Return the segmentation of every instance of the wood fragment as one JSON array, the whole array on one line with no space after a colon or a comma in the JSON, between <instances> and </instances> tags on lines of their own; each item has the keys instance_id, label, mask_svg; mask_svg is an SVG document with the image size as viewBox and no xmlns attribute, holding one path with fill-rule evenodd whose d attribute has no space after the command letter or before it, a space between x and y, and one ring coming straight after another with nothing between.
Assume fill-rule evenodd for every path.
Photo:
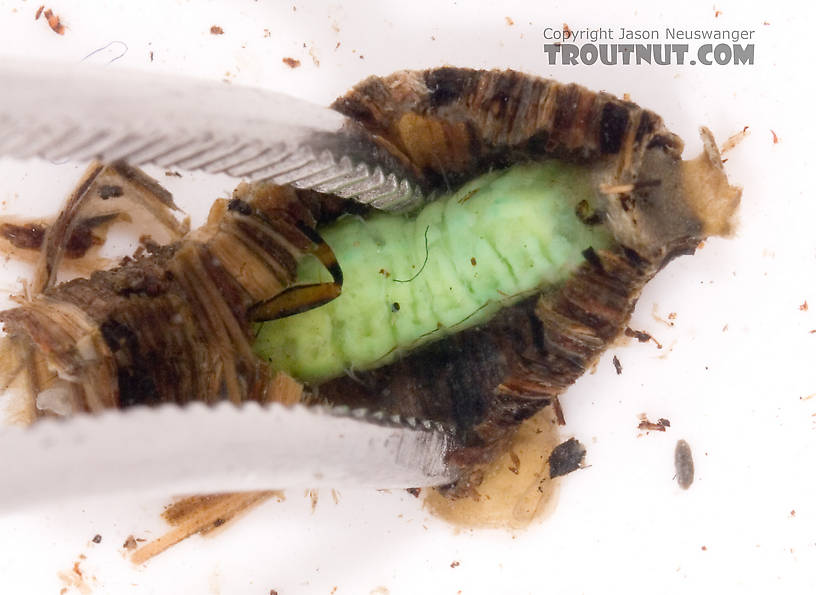
<instances>
[{"instance_id":1,"label":"wood fragment","mask_svg":"<svg viewBox=\"0 0 816 595\"><path fill-rule=\"evenodd\" d=\"M731 136L724 142L720 148L720 153L723 155L735 148L739 144L750 134L749 128L750 127L746 125L741 131L736 133Z\"/></svg>"},{"instance_id":2,"label":"wood fragment","mask_svg":"<svg viewBox=\"0 0 816 595\"><path fill-rule=\"evenodd\" d=\"M55 15L51 9L46 9L42 14L46 19L48 24L52 31L59 35L64 35L65 31L65 27L61 22L59 16Z\"/></svg>"},{"instance_id":3,"label":"wood fragment","mask_svg":"<svg viewBox=\"0 0 816 595\"><path fill-rule=\"evenodd\" d=\"M132 554L131 561L139 566L169 547L194 534L209 532L251 508L279 493L271 491L254 492L200 496L183 499L165 510L165 518L176 526L165 534L141 547Z\"/></svg>"},{"instance_id":4,"label":"wood fragment","mask_svg":"<svg viewBox=\"0 0 816 595\"><path fill-rule=\"evenodd\" d=\"M654 341L658 349L662 349L662 344L657 341L653 336L648 333L644 331L632 329L632 328L627 326L624 331L625 336L637 339L640 343L642 343L650 341Z\"/></svg>"},{"instance_id":5,"label":"wood fragment","mask_svg":"<svg viewBox=\"0 0 816 595\"><path fill-rule=\"evenodd\" d=\"M631 192L635 189L635 184L620 184L616 185L604 184L600 184L599 189L602 193L607 194L625 194Z\"/></svg>"},{"instance_id":6,"label":"wood fragment","mask_svg":"<svg viewBox=\"0 0 816 595\"><path fill-rule=\"evenodd\" d=\"M665 432L667 428L671 425L669 420L664 418L659 418L657 422L652 422L647 419L645 414L641 414L641 420L637 427L640 430Z\"/></svg>"}]
</instances>

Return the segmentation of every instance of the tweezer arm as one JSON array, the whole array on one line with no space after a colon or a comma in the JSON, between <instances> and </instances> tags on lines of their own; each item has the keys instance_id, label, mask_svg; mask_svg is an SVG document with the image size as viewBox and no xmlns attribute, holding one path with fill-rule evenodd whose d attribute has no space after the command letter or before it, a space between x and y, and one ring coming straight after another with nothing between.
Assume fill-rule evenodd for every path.
<instances>
[{"instance_id":1,"label":"tweezer arm","mask_svg":"<svg viewBox=\"0 0 816 595\"><path fill-rule=\"evenodd\" d=\"M431 422L368 416L364 411L333 410L316 407L246 404L238 408L227 402L211 408L198 403L182 408L175 405L107 412L97 416L80 416L67 420L43 420L29 428L0 429L0 512L72 498L133 493L157 495L320 487L399 488L441 485L455 480L457 471L446 463L446 457L455 442L448 430Z\"/></svg>"},{"instance_id":2,"label":"tweezer arm","mask_svg":"<svg viewBox=\"0 0 816 595\"><path fill-rule=\"evenodd\" d=\"M357 125L337 112L285 95L255 88L218 84L202 80L83 65L69 66L10 61L0 66L0 154L20 158L40 157L54 161L125 160L134 165L146 164L226 174L243 179L263 179L334 194L387 210L409 210L423 201L422 194L406 170L370 139Z\"/></svg>"}]
</instances>

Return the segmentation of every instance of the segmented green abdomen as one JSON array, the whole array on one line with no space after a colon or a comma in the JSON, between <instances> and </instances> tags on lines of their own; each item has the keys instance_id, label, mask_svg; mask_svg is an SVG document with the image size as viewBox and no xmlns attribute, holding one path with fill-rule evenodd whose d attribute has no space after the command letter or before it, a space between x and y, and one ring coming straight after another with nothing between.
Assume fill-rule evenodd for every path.
<instances>
[{"instance_id":1,"label":"segmented green abdomen","mask_svg":"<svg viewBox=\"0 0 816 595\"><path fill-rule=\"evenodd\" d=\"M304 381L320 381L343 374L347 370L367 369L387 364L401 352L486 321L499 310L540 289L564 281L583 259L582 252L590 246L599 250L609 245L610 237L603 226L587 227L575 213L579 202L595 203L594 194L586 171L554 160L541 164L526 164L480 176L454 193L428 205L412 218L382 212L365 220L348 216L318 231L331 246L345 275L341 296L325 305L291 317L262 323L255 345L256 352L271 362L274 367ZM298 280L303 282L330 281L329 275L314 258L307 258L299 266Z\"/></svg>"}]
</instances>

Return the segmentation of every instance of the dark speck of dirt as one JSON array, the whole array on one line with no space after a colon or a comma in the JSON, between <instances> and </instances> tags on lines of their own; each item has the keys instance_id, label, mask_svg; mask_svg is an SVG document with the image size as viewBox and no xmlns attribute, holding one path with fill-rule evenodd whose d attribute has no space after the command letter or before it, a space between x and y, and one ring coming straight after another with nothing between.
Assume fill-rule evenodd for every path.
<instances>
[{"instance_id":1,"label":"dark speck of dirt","mask_svg":"<svg viewBox=\"0 0 816 595\"><path fill-rule=\"evenodd\" d=\"M293 69L297 68L301 65L300 61L290 57L286 57L282 59L282 62L288 66Z\"/></svg>"},{"instance_id":2,"label":"dark speck of dirt","mask_svg":"<svg viewBox=\"0 0 816 595\"><path fill-rule=\"evenodd\" d=\"M416 498L418 498L421 492L421 488L407 488L406 491L410 494Z\"/></svg>"},{"instance_id":3,"label":"dark speck of dirt","mask_svg":"<svg viewBox=\"0 0 816 595\"><path fill-rule=\"evenodd\" d=\"M678 485L684 490L689 488L693 482L694 478L694 467L691 449L688 443L684 440L678 440L675 450L675 468Z\"/></svg>"},{"instance_id":4,"label":"dark speck of dirt","mask_svg":"<svg viewBox=\"0 0 816 595\"><path fill-rule=\"evenodd\" d=\"M220 26L214 25L210 28L210 33L213 35L224 35L224 31Z\"/></svg>"},{"instance_id":5,"label":"dark speck of dirt","mask_svg":"<svg viewBox=\"0 0 816 595\"><path fill-rule=\"evenodd\" d=\"M98 193L101 199L106 200L113 197L119 197L123 195L123 190L121 186L115 185L102 185L99 189Z\"/></svg>"},{"instance_id":6,"label":"dark speck of dirt","mask_svg":"<svg viewBox=\"0 0 816 595\"><path fill-rule=\"evenodd\" d=\"M131 550L136 549L137 545L137 542L133 535L129 535L124 542L122 547L127 550Z\"/></svg>"},{"instance_id":7,"label":"dark speck of dirt","mask_svg":"<svg viewBox=\"0 0 816 595\"><path fill-rule=\"evenodd\" d=\"M170 177L177 177L181 178L182 176L179 172L175 171L173 171L167 170L169 171L165 171L165 176Z\"/></svg>"},{"instance_id":8,"label":"dark speck of dirt","mask_svg":"<svg viewBox=\"0 0 816 595\"><path fill-rule=\"evenodd\" d=\"M100 534L96 534L92 539L92 542L97 544L101 543L102 539L102 537Z\"/></svg>"},{"instance_id":9,"label":"dark speck of dirt","mask_svg":"<svg viewBox=\"0 0 816 595\"><path fill-rule=\"evenodd\" d=\"M553 478L565 475L574 471L582 465L586 452L586 448L575 437L570 439L559 445L554 448L548 460L550 469L550 477Z\"/></svg>"},{"instance_id":10,"label":"dark speck of dirt","mask_svg":"<svg viewBox=\"0 0 816 595\"><path fill-rule=\"evenodd\" d=\"M613 358L612 362L618 376L622 374L622 366L620 361L617 356L613 356Z\"/></svg>"}]
</instances>

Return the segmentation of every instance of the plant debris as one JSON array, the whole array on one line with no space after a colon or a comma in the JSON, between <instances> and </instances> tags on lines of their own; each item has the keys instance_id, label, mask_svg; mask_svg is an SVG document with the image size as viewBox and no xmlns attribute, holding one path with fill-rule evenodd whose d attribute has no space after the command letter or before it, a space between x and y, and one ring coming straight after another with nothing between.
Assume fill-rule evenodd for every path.
<instances>
[{"instance_id":1,"label":"plant debris","mask_svg":"<svg viewBox=\"0 0 816 595\"><path fill-rule=\"evenodd\" d=\"M772 134L773 144L778 144L779 140L779 138L773 129L769 130Z\"/></svg>"},{"instance_id":2,"label":"plant debris","mask_svg":"<svg viewBox=\"0 0 816 595\"><path fill-rule=\"evenodd\" d=\"M734 148L741 142L750 134L749 130L749 126L746 125L741 131L729 137L723 144L719 152L723 155L728 152Z\"/></svg>"},{"instance_id":3,"label":"plant debris","mask_svg":"<svg viewBox=\"0 0 816 595\"><path fill-rule=\"evenodd\" d=\"M194 534L206 534L223 525L237 516L258 505L274 495L282 499L282 493L275 491L235 493L185 497L167 507L161 516L174 527L163 535L148 543L132 554L131 561L136 564L142 564L169 547ZM128 541L124 548L129 549L135 548L128 546Z\"/></svg>"},{"instance_id":4,"label":"plant debris","mask_svg":"<svg viewBox=\"0 0 816 595\"><path fill-rule=\"evenodd\" d=\"M662 349L662 344L657 341L653 336L648 333L644 331L632 329L632 328L627 326L624 332L626 336L631 338L635 338L642 343L650 341L654 341L658 349Z\"/></svg>"},{"instance_id":5,"label":"plant debris","mask_svg":"<svg viewBox=\"0 0 816 595\"><path fill-rule=\"evenodd\" d=\"M553 478L565 475L574 471L582 466L586 451L584 445L574 438L570 439L560 444L554 448L548 460L550 471L550 477Z\"/></svg>"},{"instance_id":6,"label":"plant debris","mask_svg":"<svg viewBox=\"0 0 816 595\"><path fill-rule=\"evenodd\" d=\"M552 398L552 405L555 415L557 423L560 427L566 425L564 414L561 406L559 398L557 396Z\"/></svg>"},{"instance_id":7,"label":"plant debris","mask_svg":"<svg viewBox=\"0 0 816 595\"><path fill-rule=\"evenodd\" d=\"M669 420L664 418L659 418L656 423L652 422L647 419L645 414L641 414L641 420L637 428L640 430L654 431L658 431L665 432L667 428L671 425Z\"/></svg>"},{"instance_id":8,"label":"plant debris","mask_svg":"<svg viewBox=\"0 0 816 595\"><path fill-rule=\"evenodd\" d=\"M94 543L98 544L101 543L102 539L102 537L100 534L96 534L92 539L91 541Z\"/></svg>"},{"instance_id":9,"label":"plant debris","mask_svg":"<svg viewBox=\"0 0 816 595\"><path fill-rule=\"evenodd\" d=\"M59 35L64 35L65 29L60 20L60 17L54 14L51 9L44 9L44 4L38 8L35 14L35 20L39 19L41 15L45 18L50 28Z\"/></svg>"},{"instance_id":10,"label":"plant debris","mask_svg":"<svg viewBox=\"0 0 816 595\"><path fill-rule=\"evenodd\" d=\"M288 66L293 69L300 67L301 63L299 60L290 57L286 57L282 59L282 62Z\"/></svg>"},{"instance_id":11,"label":"plant debris","mask_svg":"<svg viewBox=\"0 0 816 595\"><path fill-rule=\"evenodd\" d=\"M224 35L224 31L220 26L214 25L210 27L210 33L213 35Z\"/></svg>"},{"instance_id":12,"label":"plant debris","mask_svg":"<svg viewBox=\"0 0 816 595\"><path fill-rule=\"evenodd\" d=\"M802 311L808 311L809 308L807 300L805 300L801 305L800 303L799 310Z\"/></svg>"},{"instance_id":13,"label":"plant debris","mask_svg":"<svg viewBox=\"0 0 816 595\"><path fill-rule=\"evenodd\" d=\"M518 455L514 452L510 450L509 456L511 460L512 465L507 468L512 472L517 475L519 474L520 466L520 459Z\"/></svg>"}]
</instances>

